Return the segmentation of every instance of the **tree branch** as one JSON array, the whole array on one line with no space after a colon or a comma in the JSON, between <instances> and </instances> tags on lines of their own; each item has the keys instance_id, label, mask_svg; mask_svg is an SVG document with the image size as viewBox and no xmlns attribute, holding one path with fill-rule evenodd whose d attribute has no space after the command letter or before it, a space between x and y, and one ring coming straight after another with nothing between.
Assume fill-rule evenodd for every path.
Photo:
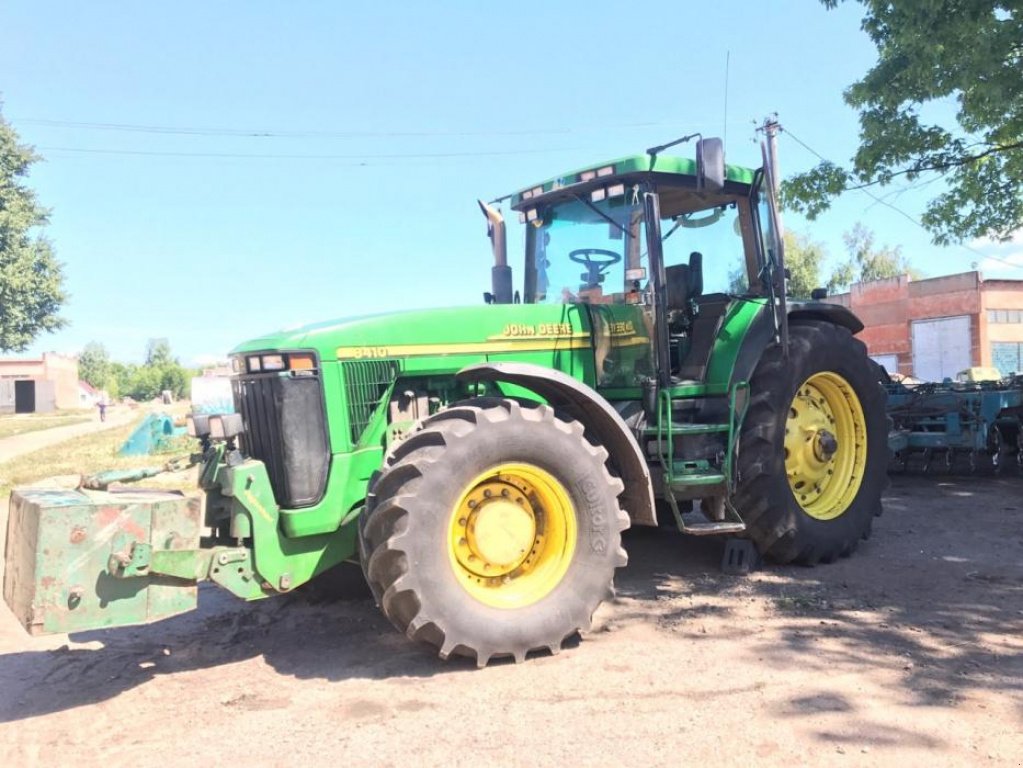
<instances>
[{"instance_id":1,"label":"tree branch","mask_svg":"<svg viewBox=\"0 0 1023 768\"><path fill-rule=\"evenodd\" d=\"M919 165L909 168L893 172L884 179L878 179L855 186L846 187L845 191L853 191L865 189L880 184L885 183L898 176L921 173L932 171L944 172L968 165L989 156L1008 151L1023 149L1023 141L1005 145L996 145L989 149L974 155L963 156L944 163L937 163L929 165Z\"/></svg>"}]
</instances>

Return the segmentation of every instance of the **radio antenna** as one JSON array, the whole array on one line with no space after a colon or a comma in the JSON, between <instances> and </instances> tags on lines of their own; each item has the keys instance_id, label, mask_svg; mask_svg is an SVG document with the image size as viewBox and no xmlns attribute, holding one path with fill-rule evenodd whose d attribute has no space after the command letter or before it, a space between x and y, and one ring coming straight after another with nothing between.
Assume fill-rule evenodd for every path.
<instances>
[{"instance_id":1,"label":"radio antenna","mask_svg":"<svg viewBox=\"0 0 1023 768\"><path fill-rule=\"evenodd\" d=\"M723 138L722 142L723 146L727 147L728 111L729 79L730 49L726 54L725 80L724 91L724 115Z\"/></svg>"}]
</instances>

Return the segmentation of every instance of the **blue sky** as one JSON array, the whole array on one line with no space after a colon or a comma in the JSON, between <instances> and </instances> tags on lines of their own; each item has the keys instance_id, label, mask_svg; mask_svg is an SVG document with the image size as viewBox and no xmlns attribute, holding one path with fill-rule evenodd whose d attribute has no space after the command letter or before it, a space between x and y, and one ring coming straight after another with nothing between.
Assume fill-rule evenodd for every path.
<instances>
[{"instance_id":1,"label":"blue sky","mask_svg":"<svg viewBox=\"0 0 1023 768\"><path fill-rule=\"evenodd\" d=\"M874 50L859 28L860 5L849 3L830 13L813 0L754 3L608 2L594 0L501 7L477 2L289 3L6 3L0 11L0 88L5 118L44 156L29 181L53 213L48 232L67 271L69 328L41 339L31 351L75 352L92 339L103 343L117 359L140 360L151 337L166 337L184 362L221 355L244 338L287 325L390 309L477 303L489 283L489 248L475 198L493 198L558 173L644 149L694 131L725 136L729 163L760 164L752 125L774 111L787 130L825 157L844 162L855 150L857 122L840 95L874 60ZM855 192L812 225L787 215L786 224L825 242L834 260L842 256L841 234L861 220L929 276L962 270L978 261L989 275L1023 277L1023 268L1009 269L983 254L1015 259L1023 243L939 249L903 215ZM783 175L810 168L817 158L785 134L779 144ZM913 218L937 186L877 192ZM726 57L729 63L727 121L724 114Z\"/></svg>"}]
</instances>

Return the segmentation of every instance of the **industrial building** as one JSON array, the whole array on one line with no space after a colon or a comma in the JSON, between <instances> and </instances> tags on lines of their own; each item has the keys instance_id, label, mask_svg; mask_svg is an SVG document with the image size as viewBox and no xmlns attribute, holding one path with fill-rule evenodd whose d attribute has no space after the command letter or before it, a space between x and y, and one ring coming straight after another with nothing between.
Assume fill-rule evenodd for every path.
<instances>
[{"instance_id":1,"label":"industrial building","mask_svg":"<svg viewBox=\"0 0 1023 768\"><path fill-rule=\"evenodd\" d=\"M927 381L940 381L972 366L996 367L1003 375L1023 371L1023 280L1003 279L985 279L978 270L958 274L913 281L909 276L853 284L849 292L830 297L826 300L849 307L866 325L859 337L867 344L869 355L891 373L897 372Z\"/></svg>"},{"instance_id":2,"label":"industrial building","mask_svg":"<svg viewBox=\"0 0 1023 768\"><path fill-rule=\"evenodd\" d=\"M64 356L54 353L44 353L40 359L0 359L0 413L19 413L48 412L58 409L72 409L80 407L80 394L77 358Z\"/></svg>"}]
</instances>

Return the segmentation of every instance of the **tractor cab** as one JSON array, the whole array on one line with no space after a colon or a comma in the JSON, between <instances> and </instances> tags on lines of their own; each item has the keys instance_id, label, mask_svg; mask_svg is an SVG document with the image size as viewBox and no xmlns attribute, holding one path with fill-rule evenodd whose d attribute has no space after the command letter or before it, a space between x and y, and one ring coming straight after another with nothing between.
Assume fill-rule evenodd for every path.
<instances>
[{"instance_id":1,"label":"tractor cab","mask_svg":"<svg viewBox=\"0 0 1023 768\"><path fill-rule=\"evenodd\" d=\"M773 298L780 271L769 199L762 172L724 165L720 140L698 141L696 160L659 154L660 148L555 178L510 196L511 205L526 228L521 300L529 304L585 304L593 321L599 388L630 389L656 377L664 387L683 382L704 383L714 343L734 301ZM494 301L501 303L501 278L508 278L504 299L512 302L510 268L497 249L505 246L498 213L487 206L496 256ZM776 317L776 329L785 321Z\"/></svg>"}]
</instances>

